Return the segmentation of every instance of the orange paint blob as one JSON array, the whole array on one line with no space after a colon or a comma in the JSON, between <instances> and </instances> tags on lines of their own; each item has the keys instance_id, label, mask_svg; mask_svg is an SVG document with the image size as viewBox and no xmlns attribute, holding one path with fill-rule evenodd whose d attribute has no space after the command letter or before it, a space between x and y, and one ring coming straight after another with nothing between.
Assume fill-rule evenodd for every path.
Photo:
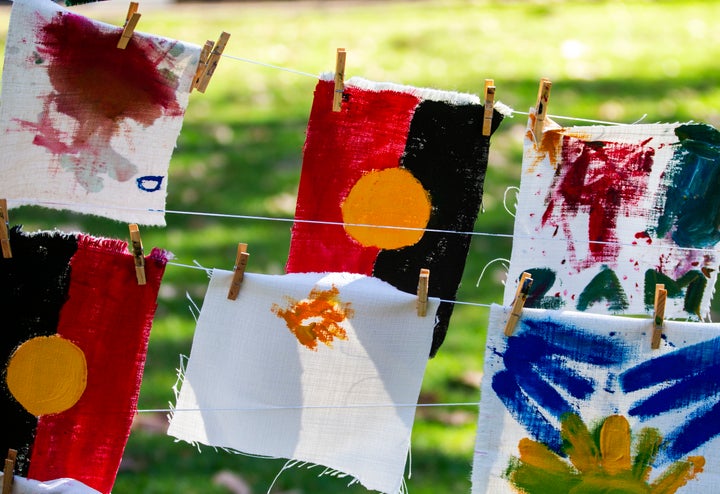
<instances>
[{"instance_id":1,"label":"orange paint blob","mask_svg":"<svg viewBox=\"0 0 720 494\"><path fill-rule=\"evenodd\" d=\"M429 220L432 207L429 194L411 172L402 168L391 168L368 173L360 178L352 188L341 206L343 220L346 232L364 246L385 249L396 249L412 245L419 241ZM353 226L358 225L377 225L383 228ZM387 228L393 226L401 228Z\"/></svg>"},{"instance_id":2,"label":"orange paint blob","mask_svg":"<svg viewBox=\"0 0 720 494\"><path fill-rule=\"evenodd\" d=\"M36 337L25 342L15 350L8 363L6 380L8 388L17 401L30 413L36 416L62 412L72 407L80 399L87 385L87 366L84 353L77 345L59 336L48 336Z\"/></svg>"},{"instance_id":3,"label":"orange paint blob","mask_svg":"<svg viewBox=\"0 0 720 494\"><path fill-rule=\"evenodd\" d=\"M347 335L341 324L354 315L354 311L350 308L351 303L344 303L339 300L339 290L334 286L329 290L312 289L307 298L301 301L297 301L288 297L289 303L288 307L284 309L274 303L270 310L279 317L285 320L287 327L295 336L301 344L313 350L317 350L318 340L331 348L333 339L347 340Z\"/></svg>"},{"instance_id":4,"label":"orange paint blob","mask_svg":"<svg viewBox=\"0 0 720 494\"><path fill-rule=\"evenodd\" d=\"M606 473L610 475L614 475L631 470L631 440L630 427L628 422L624 417L617 415L606 417L600 432L600 448L603 461L603 467Z\"/></svg>"}]
</instances>

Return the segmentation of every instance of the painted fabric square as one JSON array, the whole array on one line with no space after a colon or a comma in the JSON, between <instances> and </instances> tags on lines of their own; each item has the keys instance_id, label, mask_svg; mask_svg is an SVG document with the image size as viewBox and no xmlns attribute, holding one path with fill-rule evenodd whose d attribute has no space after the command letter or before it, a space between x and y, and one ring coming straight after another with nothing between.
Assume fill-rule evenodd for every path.
<instances>
[{"instance_id":1,"label":"painted fabric square","mask_svg":"<svg viewBox=\"0 0 720 494\"><path fill-rule=\"evenodd\" d=\"M720 194L714 185L720 180L720 132L707 125L694 123L572 127L562 128L555 125L545 129L540 146L536 146L530 132L526 136L509 278L516 281L524 270L533 275L533 283L526 307L563 309L612 314L650 314L653 310L655 284L662 283L668 291L666 318L707 319L717 277L719 232L716 219L720 211ZM503 304L510 305L515 294L515 283L508 283Z\"/></svg>"},{"instance_id":2,"label":"painted fabric square","mask_svg":"<svg viewBox=\"0 0 720 494\"><path fill-rule=\"evenodd\" d=\"M491 309L472 478L473 494L603 492L673 492L714 493L720 480L720 324L667 321L660 349L651 350L652 319L526 308L512 337L504 337L504 325L510 310L494 305Z\"/></svg>"},{"instance_id":3,"label":"painted fabric square","mask_svg":"<svg viewBox=\"0 0 720 494\"><path fill-rule=\"evenodd\" d=\"M14 257L0 260L0 311L3 315L3 329L0 333L0 361L3 365L0 386L0 411L7 425L0 437L0 451L18 450L16 473L26 478L44 481L70 477L104 493L111 492L135 413L158 290L167 260L166 252L154 248L146 260L147 285L138 285L133 257L123 241L57 233L24 234L16 226L9 234Z\"/></svg>"},{"instance_id":4,"label":"painted fabric square","mask_svg":"<svg viewBox=\"0 0 720 494\"><path fill-rule=\"evenodd\" d=\"M351 478L372 490L395 494L401 488L416 405L432 339L433 317L418 317L415 298L375 278L346 273L317 273L278 275L246 274L237 301L226 298L233 273L214 269L197 324L192 349L167 434L185 441L232 449L243 453L290 459L327 468ZM438 299L429 298L428 311L437 309Z\"/></svg>"},{"instance_id":5,"label":"painted fabric square","mask_svg":"<svg viewBox=\"0 0 720 494\"><path fill-rule=\"evenodd\" d=\"M200 47L182 42L135 32L126 49L116 48L122 29L77 15L49 0L15 0L12 7L3 70L0 115L0 151L4 158L1 166L0 197L6 197L11 207L42 201L42 206L102 216L129 223L163 225L169 162L179 134L187 105L190 86L199 58Z\"/></svg>"},{"instance_id":6,"label":"painted fabric square","mask_svg":"<svg viewBox=\"0 0 720 494\"><path fill-rule=\"evenodd\" d=\"M316 87L308 127L287 268L287 272L353 272L377 277L406 292L416 293L420 269L427 268L431 271L430 295L447 301L454 300L460 283L471 239L469 234L452 233L472 231L480 208L490 140L482 135L483 108L477 96L351 78L346 81L342 111L332 112L334 83L321 79ZM443 301L436 316L438 320L431 352L433 356L444 339L453 307L452 303ZM496 130L510 109L499 103L494 108L492 131Z\"/></svg>"}]
</instances>

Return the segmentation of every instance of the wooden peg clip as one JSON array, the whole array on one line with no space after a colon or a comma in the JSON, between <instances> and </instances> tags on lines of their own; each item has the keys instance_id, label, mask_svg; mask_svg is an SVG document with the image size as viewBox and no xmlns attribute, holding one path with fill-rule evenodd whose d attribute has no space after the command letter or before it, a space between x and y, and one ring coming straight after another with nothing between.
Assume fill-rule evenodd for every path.
<instances>
[{"instance_id":1,"label":"wooden peg clip","mask_svg":"<svg viewBox=\"0 0 720 494\"><path fill-rule=\"evenodd\" d=\"M653 334L651 344L651 349L659 349L664 325L665 312L665 308L667 296L667 291L663 284L656 284L654 303L653 330Z\"/></svg>"},{"instance_id":2,"label":"wooden peg clip","mask_svg":"<svg viewBox=\"0 0 720 494\"><path fill-rule=\"evenodd\" d=\"M220 59L230 37L230 34L223 31L217 41L214 45L209 56L208 56L206 65L202 75L200 77L198 82L195 86L196 89L202 93L204 93L218 65Z\"/></svg>"},{"instance_id":3,"label":"wooden peg clip","mask_svg":"<svg viewBox=\"0 0 720 494\"><path fill-rule=\"evenodd\" d=\"M523 308L533 282L531 275L527 272L523 272L520 279L511 311L505 326L505 336L512 336L516 325L521 316Z\"/></svg>"},{"instance_id":4,"label":"wooden peg clip","mask_svg":"<svg viewBox=\"0 0 720 494\"><path fill-rule=\"evenodd\" d=\"M482 131L482 136L490 136L491 134L494 109L495 91L494 79L486 79L484 89L484 111Z\"/></svg>"},{"instance_id":5,"label":"wooden peg clip","mask_svg":"<svg viewBox=\"0 0 720 494\"><path fill-rule=\"evenodd\" d=\"M333 105L333 112L341 112L344 88L344 79L346 59L346 52L345 48L338 48L336 56L336 66L334 82Z\"/></svg>"},{"instance_id":6,"label":"wooden peg clip","mask_svg":"<svg viewBox=\"0 0 720 494\"><path fill-rule=\"evenodd\" d=\"M131 243L130 241L131 251L134 258L135 268L138 285L145 285L146 283L145 263L143 247L139 230L137 224L130 224L129 228Z\"/></svg>"},{"instance_id":7,"label":"wooden peg clip","mask_svg":"<svg viewBox=\"0 0 720 494\"><path fill-rule=\"evenodd\" d=\"M244 276L245 270L248 262L249 256L246 243L239 243L237 253L232 281L229 289L227 298L230 300L236 300L239 293Z\"/></svg>"},{"instance_id":8,"label":"wooden peg clip","mask_svg":"<svg viewBox=\"0 0 720 494\"><path fill-rule=\"evenodd\" d=\"M12 492L12 488L14 477L15 463L17 455L17 451L14 449L9 449L7 459L6 457L3 474L2 494L9 494Z\"/></svg>"},{"instance_id":9,"label":"wooden peg clip","mask_svg":"<svg viewBox=\"0 0 720 494\"><path fill-rule=\"evenodd\" d=\"M419 317L425 317L427 314L428 297L429 287L429 277L430 273L429 269L423 268L420 271L417 292L417 313Z\"/></svg>"},{"instance_id":10,"label":"wooden peg clip","mask_svg":"<svg viewBox=\"0 0 720 494\"><path fill-rule=\"evenodd\" d=\"M140 18L141 14L137 12L139 5L137 2L130 2L129 8L126 17L122 33L117 45L117 48L122 49L126 48L132 36Z\"/></svg>"},{"instance_id":11,"label":"wooden peg clip","mask_svg":"<svg viewBox=\"0 0 720 494\"><path fill-rule=\"evenodd\" d=\"M0 241L3 258L12 258L12 254L9 236L9 218L7 204L7 199L0 199Z\"/></svg>"},{"instance_id":12,"label":"wooden peg clip","mask_svg":"<svg viewBox=\"0 0 720 494\"><path fill-rule=\"evenodd\" d=\"M214 46L214 42L211 40L207 40L201 51L197 68L191 86L190 90L196 89L202 78L208 65L208 60Z\"/></svg>"},{"instance_id":13,"label":"wooden peg clip","mask_svg":"<svg viewBox=\"0 0 720 494\"><path fill-rule=\"evenodd\" d=\"M533 128L533 134L536 145L539 145L542 139L543 132L549 99L550 91L552 84L550 80L546 78L542 78L540 83L535 110L535 120Z\"/></svg>"}]
</instances>

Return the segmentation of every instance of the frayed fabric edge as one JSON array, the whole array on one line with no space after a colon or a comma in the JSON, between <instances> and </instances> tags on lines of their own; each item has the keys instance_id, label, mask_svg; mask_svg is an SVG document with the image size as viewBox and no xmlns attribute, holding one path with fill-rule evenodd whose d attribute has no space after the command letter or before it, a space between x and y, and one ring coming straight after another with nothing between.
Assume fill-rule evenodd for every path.
<instances>
[{"instance_id":1,"label":"frayed fabric edge","mask_svg":"<svg viewBox=\"0 0 720 494\"><path fill-rule=\"evenodd\" d=\"M424 100L443 102L455 105L479 105L484 103L478 95L441 89L423 88L390 82L377 82L361 77L354 76L344 82L346 86L352 86L369 91L392 91L398 93L406 93ZM512 115L513 111L510 107L498 101L492 106L499 113L505 116ZM335 79L335 72L323 72L320 76L320 80L327 81L331 81Z\"/></svg>"}]
</instances>

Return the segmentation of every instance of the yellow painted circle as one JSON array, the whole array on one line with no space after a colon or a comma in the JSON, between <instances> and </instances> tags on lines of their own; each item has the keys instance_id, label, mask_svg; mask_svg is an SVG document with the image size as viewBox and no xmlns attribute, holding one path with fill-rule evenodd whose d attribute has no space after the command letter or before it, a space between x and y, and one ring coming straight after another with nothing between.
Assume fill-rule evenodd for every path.
<instances>
[{"instance_id":1,"label":"yellow painted circle","mask_svg":"<svg viewBox=\"0 0 720 494\"><path fill-rule=\"evenodd\" d=\"M77 345L59 336L55 335L31 338L15 350L8 363L6 380L8 388L17 401L30 413L37 416L65 411L74 405L81 398L87 383L87 363L83 352Z\"/></svg>"},{"instance_id":2,"label":"yellow painted circle","mask_svg":"<svg viewBox=\"0 0 720 494\"><path fill-rule=\"evenodd\" d=\"M431 204L429 195L422 185L408 170L401 168L392 168L370 172L361 177L352 188L341 206L343 220L346 232L364 246L386 249L396 249L412 245L418 242L422 236L430 218ZM353 224L391 226L411 229L380 228L360 226L353 226Z\"/></svg>"}]
</instances>

